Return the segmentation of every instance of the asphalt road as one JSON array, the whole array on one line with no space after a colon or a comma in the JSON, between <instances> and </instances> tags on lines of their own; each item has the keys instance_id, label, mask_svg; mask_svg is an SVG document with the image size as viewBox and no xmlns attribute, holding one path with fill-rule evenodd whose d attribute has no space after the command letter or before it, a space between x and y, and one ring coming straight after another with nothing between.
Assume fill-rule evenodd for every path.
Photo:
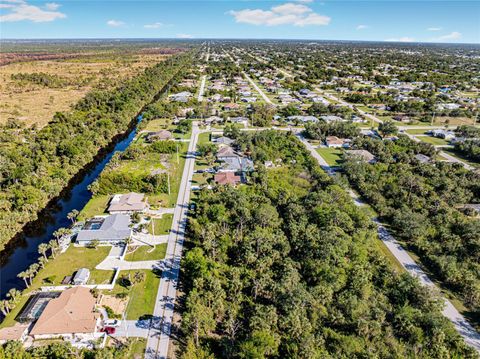
<instances>
[{"instance_id":1,"label":"asphalt road","mask_svg":"<svg viewBox=\"0 0 480 359\"><path fill-rule=\"evenodd\" d=\"M439 289L428 276L401 245L395 239L381 223L376 219L373 220L377 224L379 237L392 254L398 261L412 276L417 277L422 284L429 287L434 291L438 293ZM480 352L480 335L458 311L447 298L443 298L445 306L442 312L444 316L448 318L453 324L455 328L464 339L466 343ZM296 135L302 142L321 166L327 173L332 174L333 172L327 163L311 144L300 135ZM354 203L362 203L357 201Z\"/></svg>"},{"instance_id":2,"label":"asphalt road","mask_svg":"<svg viewBox=\"0 0 480 359\"><path fill-rule=\"evenodd\" d=\"M174 212L173 224L169 236L166 255L164 262L165 268L162 274L154 308L152 324L149 330L145 355L146 359L166 359L168 351L174 308L179 277L180 264L187 220L187 214L190 198L191 182L194 171L195 154L198 137L200 132L197 123L193 123L191 140L189 144L187 156L183 173L180 185L178 197Z\"/></svg>"}]
</instances>

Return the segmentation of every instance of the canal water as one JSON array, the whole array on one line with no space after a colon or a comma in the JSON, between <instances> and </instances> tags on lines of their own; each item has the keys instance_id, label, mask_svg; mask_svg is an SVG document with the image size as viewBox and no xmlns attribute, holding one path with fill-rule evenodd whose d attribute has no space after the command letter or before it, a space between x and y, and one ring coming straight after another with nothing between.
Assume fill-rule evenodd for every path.
<instances>
[{"instance_id":1,"label":"canal water","mask_svg":"<svg viewBox=\"0 0 480 359\"><path fill-rule=\"evenodd\" d=\"M23 280L17 277L17 274L25 270L33 263L37 261L39 256L38 249L39 244L49 242L53 237L53 233L60 228L71 226L71 222L66 215L74 209L81 210L90 199L92 195L88 187L100 174L115 152L125 150L135 137L137 125L135 125L125 137L121 140L88 169L81 174L79 181L75 183L68 189L63 192L58 200L39 214L39 219L33 223L27 225L26 230L19 237L14 239L0 255L0 298L5 298L5 294L12 288L23 289L25 288ZM141 121L141 114L137 119Z\"/></svg>"}]
</instances>

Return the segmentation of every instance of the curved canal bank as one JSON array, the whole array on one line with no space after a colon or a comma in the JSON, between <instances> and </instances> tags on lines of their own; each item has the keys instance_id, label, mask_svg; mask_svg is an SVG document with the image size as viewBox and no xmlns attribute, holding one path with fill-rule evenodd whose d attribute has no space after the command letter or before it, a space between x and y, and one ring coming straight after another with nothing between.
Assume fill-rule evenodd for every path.
<instances>
[{"instance_id":1,"label":"curved canal bank","mask_svg":"<svg viewBox=\"0 0 480 359\"><path fill-rule=\"evenodd\" d=\"M46 208L39 213L38 219L27 224L22 232L8 242L0 255L0 299L5 298L7 292L13 287L22 290L26 287L24 281L16 276L23 271L33 263L37 262L39 256L38 249L39 244L49 242L53 237L53 233L60 228L70 226L71 222L66 216L74 209L81 210L92 197L88 187L100 174L115 152L125 150L135 137L138 124L146 107L168 92L176 75L171 79L152 100L142 108L132 121L131 125L126 132L115 137L109 146L101 150L94 161L81 170L57 198L51 201Z\"/></svg>"},{"instance_id":2,"label":"curved canal bank","mask_svg":"<svg viewBox=\"0 0 480 359\"><path fill-rule=\"evenodd\" d=\"M117 143L100 154L97 160L76 176L75 180L63 191L59 197L47 206L39 215L39 219L30 223L25 227L24 231L9 242L4 250L0 254L0 298L4 298L10 288L25 289L24 281L16 276L23 271L38 260L39 255L38 250L39 244L47 242L53 238L53 233L60 228L71 226L71 221L67 219L67 214L74 209L81 210L93 195L87 188L100 174L115 152L125 150L134 138L137 127L135 123L122 137L117 139Z\"/></svg>"}]
</instances>

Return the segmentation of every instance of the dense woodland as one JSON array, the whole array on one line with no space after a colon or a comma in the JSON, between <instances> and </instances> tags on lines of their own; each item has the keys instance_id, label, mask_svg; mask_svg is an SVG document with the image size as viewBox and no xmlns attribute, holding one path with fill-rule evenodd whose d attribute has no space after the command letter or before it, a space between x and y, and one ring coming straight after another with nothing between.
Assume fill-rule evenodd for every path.
<instances>
[{"instance_id":1,"label":"dense woodland","mask_svg":"<svg viewBox=\"0 0 480 359\"><path fill-rule=\"evenodd\" d=\"M186 343L182 358L365 358L370 357L393 358L407 357L426 358L473 358L477 355L465 345L446 318L440 313L441 303L409 275L395 273L377 249L375 227L364 212L355 206L345 190L320 170L298 140L292 134L267 131L255 134L233 132L241 148L251 152L254 159L282 160L283 166L272 169L259 168L252 176L250 185L238 188L220 187L200 192L189 226L189 247L182 264L184 286L187 293L182 328Z\"/></svg>"},{"instance_id":2,"label":"dense woodland","mask_svg":"<svg viewBox=\"0 0 480 359\"><path fill-rule=\"evenodd\" d=\"M480 164L480 129L476 127L470 126L459 126L456 130L456 134L465 140L455 143L455 149L465 156L467 158Z\"/></svg>"},{"instance_id":3,"label":"dense woodland","mask_svg":"<svg viewBox=\"0 0 480 359\"><path fill-rule=\"evenodd\" d=\"M44 208L48 202L62 191L73 176L86 165L91 162L101 149L109 145L116 136L125 132L141 109L153 99L173 78L186 69L192 60L192 53L174 56L150 68L112 91L94 90L78 103L70 113L57 113L49 124L40 130L26 129L4 128L0 136L0 249L27 223L36 219L38 211Z\"/></svg>"},{"instance_id":4,"label":"dense woodland","mask_svg":"<svg viewBox=\"0 0 480 359\"><path fill-rule=\"evenodd\" d=\"M465 204L480 203L480 174L464 169L461 165L444 162L422 163L416 160L414 155L420 153L430 156L436 151L427 144L415 142L402 135L398 141L384 141L367 138L358 138L353 141L353 147L369 150L378 160L374 165L348 158L343 164L343 168L349 180L374 207L382 219L391 225L398 239L405 242L419 254L422 261L450 288L461 296L465 304L478 316L480 312L480 220L463 214L461 210Z\"/></svg>"}]
</instances>

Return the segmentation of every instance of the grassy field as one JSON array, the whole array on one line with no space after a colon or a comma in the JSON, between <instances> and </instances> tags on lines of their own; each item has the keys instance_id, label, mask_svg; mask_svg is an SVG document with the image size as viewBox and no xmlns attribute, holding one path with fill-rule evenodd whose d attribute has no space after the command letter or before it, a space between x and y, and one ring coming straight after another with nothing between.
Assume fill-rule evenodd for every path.
<instances>
[{"instance_id":1,"label":"grassy field","mask_svg":"<svg viewBox=\"0 0 480 359\"><path fill-rule=\"evenodd\" d=\"M424 134L429 130L423 129L409 129L405 131L405 132L409 134L416 135Z\"/></svg>"},{"instance_id":2,"label":"grassy field","mask_svg":"<svg viewBox=\"0 0 480 359\"><path fill-rule=\"evenodd\" d=\"M125 260L130 261L137 261L154 260L161 259L165 258L167 247L167 243L161 243L163 244L156 245L155 248L146 245L138 247L134 252L129 253L125 256Z\"/></svg>"},{"instance_id":3,"label":"grassy field","mask_svg":"<svg viewBox=\"0 0 480 359\"><path fill-rule=\"evenodd\" d=\"M107 195L99 195L91 198L90 200L80 212L78 218L79 221L84 221L94 216L99 215L105 214L107 209L108 203L111 197Z\"/></svg>"},{"instance_id":4,"label":"grassy field","mask_svg":"<svg viewBox=\"0 0 480 359\"><path fill-rule=\"evenodd\" d=\"M147 275L145 281L133 285L128 288L125 288L116 283L114 290L106 292L114 295L120 293L128 293L129 301L126 311L126 320L136 320L145 315L152 315L158 287L160 280L160 273L155 273L150 270L140 270L138 271L143 272ZM132 279L136 270L130 271L122 271L119 276L126 276Z\"/></svg>"},{"instance_id":5,"label":"grassy field","mask_svg":"<svg viewBox=\"0 0 480 359\"><path fill-rule=\"evenodd\" d=\"M148 227L148 231L150 234L159 235L163 235L168 234L172 226L173 218L173 214L163 214L162 218L153 218Z\"/></svg>"},{"instance_id":6,"label":"grassy field","mask_svg":"<svg viewBox=\"0 0 480 359\"><path fill-rule=\"evenodd\" d=\"M175 139L189 139L191 135L191 131L184 134L176 132L175 131L177 127L175 124L173 124L171 119L165 118L159 118L161 119L156 119L148 121L145 128L141 131L148 132L157 132L161 130L169 130L172 134Z\"/></svg>"},{"instance_id":7,"label":"grassy field","mask_svg":"<svg viewBox=\"0 0 480 359\"><path fill-rule=\"evenodd\" d=\"M178 163L177 160L177 155L175 154L169 155L169 159L170 167L168 170L170 174L170 187L171 189L170 194L162 194L149 196L148 200L150 204L156 206L161 205L165 207L173 207L177 200L181 179L186 158L186 154L188 149L188 142L183 142L179 144L179 152Z\"/></svg>"},{"instance_id":8,"label":"grassy field","mask_svg":"<svg viewBox=\"0 0 480 359\"><path fill-rule=\"evenodd\" d=\"M113 276L113 271L96 270L95 266L101 262L109 253L110 247L101 246L96 249L91 249L83 247L78 247L70 246L65 253L57 255L55 259L50 259L45 268L41 270L33 280L32 286L23 292L24 294L10 315L5 318L0 327L10 326L15 324L14 318L20 311L28 299L28 294L42 286L59 285L65 276L71 275L80 268L88 268L91 274L90 279L88 284L94 284L109 283ZM51 280L48 283L47 278Z\"/></svg>"},{"instance_id":9,"label":"grassy field","mask_svg":"<svg viewBox=\"0 0 480 359\"><path fill-rule=\"evenodd\" d=\"M340 165L343 160L342 157L342 150L337 148L318 148L317 151L325 160L330 166L336 166Z\"/></svg>"},{"instance_id":10,"label":"grassy field","mask_svg":"<svg viewBox=\"0 0 480 359\"><path fill-rule=\"evenodd\" d=\"M447 145L450 143L444 139L430 136L417 136L417 138L421 140L423 142L429 143L435 146L436 145Z\"/></svg>"},{"instance_id":11,"label":"grassy field","mask_svg":"<svg viewBox=\"0 0 480 359\"><path fill-rule=\"evenodd\" d=\"M82 57L65 60L48 60L14 63L0 67L0 124L10 119L23 122L29 126L35 123L41 127L50 121L55 112L68 111L72 105L80 99L93 88L110 88L118 85L121 80L131 77L148 67L165 59L166 55L153 54L129 55L121 54L115 55L114 54ZM65 85L53 88L13 79L11 75L20 74L31 74L34 73L44 73L59 78Z\"/></svg>"}]
</instances>

